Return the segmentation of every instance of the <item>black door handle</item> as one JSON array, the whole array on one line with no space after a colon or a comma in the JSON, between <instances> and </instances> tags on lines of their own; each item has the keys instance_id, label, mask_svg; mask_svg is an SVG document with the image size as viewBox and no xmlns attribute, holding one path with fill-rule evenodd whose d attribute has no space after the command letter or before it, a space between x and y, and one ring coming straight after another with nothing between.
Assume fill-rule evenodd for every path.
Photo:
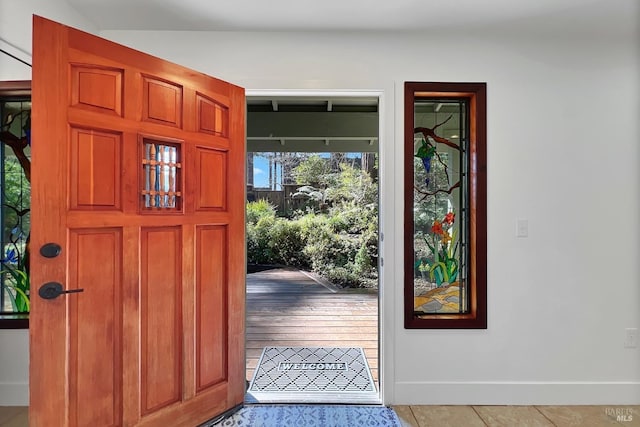
<instances>
[{"instance_id":1,"label":"black door handle","mask_svg":"<svg viewBox=\"0 0 640 427\"><path fill-rule=\"evenodd\" d=\"M54 299L63 294L76 293L83 292L85 289L80 289L64 290L61 284L57 282L48 282L40 287L38 293L41 298L46 299Z\"/></svg>"}]
</instances>

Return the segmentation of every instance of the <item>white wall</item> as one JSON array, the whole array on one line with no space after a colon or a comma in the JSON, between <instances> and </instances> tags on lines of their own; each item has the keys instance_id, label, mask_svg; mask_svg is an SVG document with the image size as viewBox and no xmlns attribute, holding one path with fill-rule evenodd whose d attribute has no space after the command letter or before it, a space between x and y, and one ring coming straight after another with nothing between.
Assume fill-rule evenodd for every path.
<instances>
[{"instance_id":1,"label":"white wall","mask_svg":"<svg viewBox=\"0 0 640 427\"><path fill-rule=\"evenodd\" d=\"M22 0L18 1L10 0L0 0L0 48L30 64L32 49L32 15L36 14L89 32L97 32L97 27L75 11L63 0ZM0 80L31 80L31 68L5 55L0 52Z\"/></svg>"},{"instance_id":2,"label":"white wall","mask_svg":"<svg viewBox=\"0 0 640 427\"><path fill-rule=\"evenodd\" d=\"M28 394L29 337L28 330L0 330L0 406L19 406L28 404Z\"/></svg>"},{"instance_id":3,"label":"white wall","mask_svg":"<svg viewBox=\"0 0 640 427\"><path fill-rule=\"evenodd\" d=\"M72 9L63 1L53 2L49 0L24 0L20 1L6 0L0 0L0 48L31 64L32 40L32 14L36 14L62 23L80 28L86 31L96 32L96 28L89 22ZM19 405L28 405L28 360L29 356L28 343L29 339L28 330L0 330L0 406ZM5 55L0 52L0 80L31 80L31 68Z\"/></svg>"},{"instance_id":4,"label":"white wall","mask_svg":"<svg viewBox=\"0 0 640 427\"><path fill-rule=\"evenodd\" d=\"M623 347L625 327L640 327L639 248L640 156L640 83L639 40L637 33L592 31L565 34L549 25L552 35L536 31L536 22L519 22L498 28L457 35L453 32L423 34L134 32L102 32L103 36L236 83L252 91L263 89L380 89L384 94L382 153L384 258L383 375L386 403L439 404L640 404L640 351ZM487 331L404 330L402 311L402 201L403 81L485 81L488 85L488 327ZM515 218L529 219L530 238L515 238ZM638 20L637 4L626 2L627 12Z\"/></svg>"},{"instance_id":5,"label":"white wall","mask_svg":"<svg viewBox=\"0 0 640 427\"><path fill-rule=\"evenodd\" d=\"M385 266L383 273L383 378L386 403L513 404L640 404L640 350L623 349L624 327L640 327L640 268L637 261L640 257L640 148L640 37L614 28L585 27L584 32L562 33L562 26L542 18L463 33L447 31L422 34L135 32L102 32L103 36L216 76L256 91L263 89L369 89L383 91L381 167ZM403 81L485 81L488 85L488 329L480 331L411 331L403 329L402 298L402 201ZM638 20L638 4L633 1L609 2L629 19ZM515 218L529 218L530 237L522 240L515 237ZM0 383L7 374L5 366L0 365Z\"/></svg>"}]
</instances>

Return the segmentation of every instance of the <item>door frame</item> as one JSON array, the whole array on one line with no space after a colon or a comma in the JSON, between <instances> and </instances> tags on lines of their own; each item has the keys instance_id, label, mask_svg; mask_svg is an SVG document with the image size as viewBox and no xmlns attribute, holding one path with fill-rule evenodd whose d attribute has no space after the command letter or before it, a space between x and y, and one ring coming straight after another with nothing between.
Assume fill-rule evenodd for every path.
<instances>
[{"instance_id":1,"label":"door frame","mask_svg":"<svg viewBox=\"0 0 640 427\"><path fill-rule=\"evenodd\" d=\"M391 310L392 302L385 301L385 281L383 253L393 253L393 238L383 239L383 231L388 227L392 227L393 204L387 205L383 202L393 195L387 195L386 188L391 178L385 173L394 160L391 156L385 155L383 160L383 152L388 151L388 147L392 142L392 138L387 141L385 123L386 118L385 91L381 89L362 90L356 89L319 89L315 90L303 89L251 89L245 86L245 99L253 97L267 97L288 98L315 97L324 98L357 97L378 98L378 159L379 163L378 206L379 211L378 238L379 243L378 306L378 382L380 403L385 405L390 403L390 393L385 393L385 384L390 383L391 378L386 369L386 360L392 360L392 355L385 345L386 330L385 324L382 320L387 318ZM389 289L388 293L393 295L393 290ZM245 160L247 154L245 143ZM388 251L384 250L388 247Z\"/></svg>"}]
</instances>

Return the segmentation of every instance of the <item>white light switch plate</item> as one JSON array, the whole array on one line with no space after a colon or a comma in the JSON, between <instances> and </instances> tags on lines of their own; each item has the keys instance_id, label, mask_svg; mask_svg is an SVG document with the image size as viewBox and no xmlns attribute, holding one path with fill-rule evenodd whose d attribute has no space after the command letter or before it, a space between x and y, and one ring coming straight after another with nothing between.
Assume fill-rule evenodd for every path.
<instances>
[{"instance_id":1,"label":"white light switch plate","mask_svg":"<svg viewBox=\"0 0 640 427\"><path fill-rule=\"evenodd\" d=\"M625 343L624 344L625 348L637 348L638 346L638 329L636 328L627 328L626 331L625 339Z\"/></svg>"},{"instance_id":2,"label":"white light switch plate","mask_svg":"<svg viewBox=\"0 0 640 427\"><path fill-rule=\"evenodd\" d=\"M521 218L516 220L516 236L519 237L528 237L529 230L528 229L528 220L523 218Z\"/></svg>"}]
</instances>

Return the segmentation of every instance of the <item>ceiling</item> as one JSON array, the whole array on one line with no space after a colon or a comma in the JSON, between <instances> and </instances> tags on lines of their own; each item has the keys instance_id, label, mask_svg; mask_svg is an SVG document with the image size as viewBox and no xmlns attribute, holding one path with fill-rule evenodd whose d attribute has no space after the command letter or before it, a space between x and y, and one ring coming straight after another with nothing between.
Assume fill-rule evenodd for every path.
<instances>
[{"instance_id":1,"label":"ceiling","mask_svg":"<svg viewBox=\"0 0 640 427\"><path fill-rule=\"evenodd\" d=\"M75 9L96 25L100 31L111 30L183 30L206 31L405 31L486 29L508 25L517 28L528 25L544 30L607 32L628 30L632 32L638 17L629 15L629 6L638 0L389 0L381 3L368 0L139 0L65 0Z\"/></svg>"},{"instance_id":2,"label":"ceiling","mask_svg":"<svg viewBox=\"0 0 640 427\"><path fill-rule=\"evenodd\" d=\"M348 32L352 33L379 32L435 32L446 35L467 32L511 37L519 34L529 38L548 37L553 41L557 37L594 37L602 39L636 36L640 11L640 0L391 0L375 2L368 0L54 0L67 3L96 26L99 32L112 30L187 31ZM352 148L363 151L377 149L378 98L318 97L247 97L248 140L250 144L263 144L263 151L274 145L280 150L303 150L299 145L319 144L325 147L340 139L334 133L348 122L348 134L352 145L356 138L363 147ZM305 134L293 128L286 123L297 123L306 129Z\"/></svg>"},{"instance_id":3,"label":"ceiling","mask_svg":"<svg viewBox=\"0 0 640 427\"><path fill-rule=\"evenodd\" d=\"M290 97L254 96L247 98L247 150L255 152L327 152L331 151L348 152L376 152L378 148L378 97L345 97L296 96Z\"/></svg>"}]
</instances>

